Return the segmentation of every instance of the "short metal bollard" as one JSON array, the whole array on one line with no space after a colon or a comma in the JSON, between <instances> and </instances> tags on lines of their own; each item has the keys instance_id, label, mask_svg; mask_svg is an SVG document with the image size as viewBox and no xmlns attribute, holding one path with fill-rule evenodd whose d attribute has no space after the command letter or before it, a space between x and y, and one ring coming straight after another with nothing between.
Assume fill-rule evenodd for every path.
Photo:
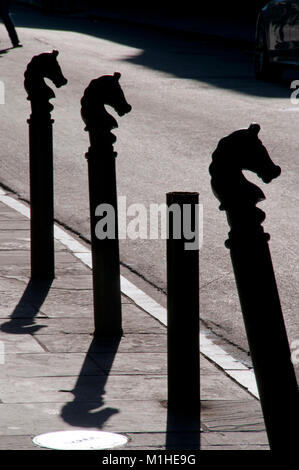
<instances>
[{"instance_id":1,"label":"short metal bollard","mask_svg":"<svg viewBox=\"0 0 299 470\"><path fill-rule=\"evenodd\" d=\"M85 130L89 132L90 146L86 156L88 165L91 233L93 280L94 321L95 326L94 337L103 337L121 336L122 328L120 274L118 224L117 191L115 161L116 153L112 147L117 138L111 133L112 129L117 127L117 122L105 109L106 104L112 106L121 117L131 110L131 106L127 103L119 83L120 74L116 73L112 75L106 75L91 81L81 100L81 115L86 125ZM105 223L101 224L104 217Z\"/></svg>"},{"instance_id":2,"label":"short metal bollard","mask_svg":"<svg viewBox=\"0 0 299 470\"><path fill-rule=\"evenodd\" d=\"M33 57L25 72L25 80L24 85L31 103L32 112L28 121L29 127L29 158L30 180L30 209L31 215L30 219L31 235L31 279L53 279L55 275L54 244L54 206L53 183L53 141L51 112L53 107L48 100L56 96L51 88L46 85L44 78L50 78L57 88L68 83L63 75L57 60L58 50L51 53L44 53Z\"/></svg>"},{"instance_id":3,"label":"short metal bollard","mask_svg":"<svg viewBox=\"0 0 299 470\"><path fill-rule=\"evenodd\" d=\"M168 377L168 409L175 411L196 414L200 414L200 370L199 331L199 248L198 243L199 225L199 218L198 193L173 192L167 194L168 226L167 251L167 351ZM193 233L191 240L189 234Z\"/></svg>"},{"instance_id":4,"label":"short metal bollard","mask_svg":"<svg viewBox=\"0 0 299 470\"><path fill-rule=\"evenodd\" d=\"M241 172L245 168L257 173L266 184L280 175L280 168L273 164L266 149L258 138L260 127L253 123L248 129L242 129L220 140L218 146L213 154L213 160L210 166L211 183L214 193L221 203L220 210L225 210L231 230L226 245L230 251L246 331L261 403L266 429L271 450L279 450L296 449L298 437L299 399L298 387L294 370L291 360L291 355L268 244L270 236L265 233L261 224L265 218L265 213L255 205L266 197L258 187L247 180Z\"/></svg>"}]
</instances>

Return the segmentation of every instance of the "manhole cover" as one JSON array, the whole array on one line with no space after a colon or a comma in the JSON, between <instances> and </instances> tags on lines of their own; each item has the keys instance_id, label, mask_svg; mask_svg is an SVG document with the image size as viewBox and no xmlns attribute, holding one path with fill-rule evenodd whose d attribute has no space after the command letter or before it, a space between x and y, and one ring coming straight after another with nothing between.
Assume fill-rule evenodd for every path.
<instances>
[{"instance_id":1,"label":"manhole cover","mask_svg":"<svg viewBox=\"0 0 299 470\"><path fill-rule=\"evenodd\" d=\"M33 443L41 447L58 450L92 450L109 449L125 445L128 440L125 436L118 434L100 431L95 431L78 430L74 431L63 431L44 434L39 435L33 438Z\"/></svg>"}]
</instances>

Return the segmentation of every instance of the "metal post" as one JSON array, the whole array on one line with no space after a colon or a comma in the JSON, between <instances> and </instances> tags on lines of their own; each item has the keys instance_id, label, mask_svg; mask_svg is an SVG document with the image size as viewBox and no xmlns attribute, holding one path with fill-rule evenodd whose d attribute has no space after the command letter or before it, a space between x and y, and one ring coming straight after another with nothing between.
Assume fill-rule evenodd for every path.
<instances>
[{"instance_id":1,"label":"metal post","mask_svg":"<svg viewBox=\"0 0 299 470\"><path fill-rule=\"evenodd\" d=\"M54 106L48 101L56 96L53 91L45 82L43 78L48 77L57 87L64 86L67 82L57 61L58 51L54 50L50 53L43 53L33 57L24 74L25 78L24 85L28 95L27 99L31 102L31 115L28 121L29 127L29 159L30 181L31 239L31 279L53 279L55 275L54 248L54 218L53 175L53 141L51 112Z\"/></svg>"},{"instance_id":2,"label":"metal post","mask_svg":"<svg viewBox=\"0 0 299 470\"><path fill-rule=\"evenodd\" d=\"M199 255L198 236L199 232L198 221L199 212L198 207L198 193L173 192L167 194L168 222L167 257L167 335L168 345L167 349L168 375L168 406L171 410L183 412L200 413L200 368L199 363L200 359L199 342ZM187 234L191 227L195 235L193 244L191 247Z\"/></svg>"},{"instance_id":3,"label":"metal post","mask_svg":"<svg viewBox=\"0 0 299 470\"><path fill-rule=\"evenodd\" d=\"M121 116L131 111L131 107L127 102L119 83L121 74L116 72L112 75L105 75L91 81L89 85L85 90L81 102L81 112L82 118L86 125L85 130L89 132L90 146L86 156L88 163L90 211L92 254L94 311L95 337L122 336L121 295L118 228L117 188L116 181L115 159L117 155L113 147L116 137L111 133L112 129L118 127L116 120L106 110L105 105L111 105L117 112ZM106 217L107 225L107 233L98 233L97 228L101 221L98 216Z\"/></svg>"},{"instance_id":4,"label":"metal post","mask_svg":"<svg viewBox=\"0 0 299 470\"><path fill-rule=\"evenodd\" d=\"M259 393L266 429L271 450L295 449L298 441L299 398L298 387L294 370L278 292L266 234L260 238L248 240L232 240L227 243L229 247L249 346Z\"/></svg>"},{"instance_id":5,"label":"metal post","mask_svg":"<svg viewBox=\"0 0 299 470\"><path fill-rule=\"evenodd\" d=\"M268 242L270 238L261 225L265 218L265 213L255 205L266 197L259 188L244 177L242 170L248 168L268 183L280 175L281 169L273 163L266 149L258 138L260 128L259 124L251 124L248 129L241 129L222 139L214 152L209 170L211 175L211 184L214 193L221 203L220 210L225 210L230 228L229 237L226 244L230 251L249 347L257 383L266 429L271 450L287 450L296 449L298 440L299 402L298 386L291 358L291 354L272 263Z\"/></svg>"},{"instance_id":6,"label":"metal post","mask_svg":"<svg viewBox=\"0 0 299 470\"><path fill-rule=\"evenodd\" d=\"M95 328L94 335L99 337L106 336L121 336L122 330L121 298L120 277L119 247L118 232L118 218L116 178L115 165L115 158L114 153L99 155L92 146L86 156L88 163L90 214L91 237L92 257L93 279L94 320ZM96 226L100 219L96 215L96 209L102 205L108 205L112 209L111 213L115 220L108 219L114 227L114 231L115 237L99 239L96 234ZM100 185L98 175L103 175Z\"/></svg>"},{"instance_id":7,"label":"metal post","mask_svg":"<svg viewBox=\"0 0 299 470\"><path fill-rule=\"evenodd\" d=\"M31 279L51 279L55 277L54 244L54 206L53 183L53 160L52 137L52 125L53 121L48 115L43 121L32 116L28 121L29 125L29 143L30 153L29 157L30 175L30 211L31 215L30 219L31 235Z\"/></svg>"}]
</instances>

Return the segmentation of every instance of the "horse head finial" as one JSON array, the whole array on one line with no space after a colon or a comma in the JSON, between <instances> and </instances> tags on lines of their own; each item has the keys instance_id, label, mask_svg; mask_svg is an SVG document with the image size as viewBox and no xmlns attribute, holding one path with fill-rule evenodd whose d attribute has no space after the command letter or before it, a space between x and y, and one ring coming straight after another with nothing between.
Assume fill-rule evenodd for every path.
<instances>
[{"instance_id":1,"label":"horse head finial","mask_svg":"<svg viewBox=\"0 0 299 470\"><path fill-rule=\"evenodd\" d=\"M104 75L96 79L92 80L84 92L81 102L81 115L85 125L85 130L89 132L91 141L95 142L100 140L102 145L106 146L112 149L112 144L116 141L116 137L110 131L118 126L117 122L113 116L108 113L105 107L107 105L113 108L120 117L130 112L132 108L127 102L119 82L121 75L118 71L112 75Z\"/></svg>"},{"instance_id":2,"label":"horse head finial","mask_svg":"<svg viewBox=\"0 0 299 470\"><path fill-rule=\"evenodd\" d=\"M234 233L242 233L245 240L253 234L262 234L263 230L260 224L265 218L265 213L260 209L256 207L257 203L265 199L263 191L257 186L245 178L242 170L249 170L255 173L266 183L268 183L280 175L281 171L280 167L274 164L269 155L267 150L262 143L258 136L260 129L260 124L253 123L246 129L241 129L236 131L220 140L217 147L212 156L212 162L209 168L212 189L215 195L221 204L219 209L226 211L228 222L232 229L230 233L230 240L232 239ZM226 247L231 242L227 240Z\"/></svg>"},{"instance_id":3,"label":"horse head finial","mask_svg":"<svg viewBox=\"0 0 299 470\"><path fill-rule=\"evenodd\" d=\"M49 112L54 108L48 101L56 96L51 88L46 84L44 79L47 78L51 80L57 88L61 87L67 83L67 79L63 75L57 60L57 57L59 53L57 50L40 54L33 57L24 74L25 78L24 82L24 86L28 94L27 98L31 103L33 111L40 111L38 113Z\"/></svg>"},{"instance_id":4,"label":"horse head finial","mask_svg":"<svg viewBox=\"0 0 299 470\"><path fill-rule=\"evenodd\" d=\"M266 183L268 183L280 175L281 169L272 162L267 150L262 143L258 136L260 129L260 125L256 123L252 123L247 129L241 129L234 132L225 137L220 140L217 147L212 156L212 162L209 168L211 179L211 185L214 193L221 203L220 209L225 210L233 206L238 206L252 204L254 205L265 198L261 189L246 179L242 170L249 170L255 173Z\"/></svg>"}]
</instances>

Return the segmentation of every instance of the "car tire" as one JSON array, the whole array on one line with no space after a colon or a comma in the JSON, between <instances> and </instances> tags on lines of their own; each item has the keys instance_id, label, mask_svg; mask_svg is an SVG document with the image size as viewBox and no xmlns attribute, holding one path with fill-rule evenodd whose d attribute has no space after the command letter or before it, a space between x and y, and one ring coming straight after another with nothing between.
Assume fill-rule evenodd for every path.
<instances>
[{"instance_id":1,"label":"car tire","mask_svg":"<svg viewBox=\"0 0 299 470\"><path fill-rule=\"evenodd\" d=\"M259 80L272 81L279 78L281 69L270 62L266 37L266 33L264 25L260 23L257 28L256 39L255 51L254 64L254 68L255 78Z\"/></svg>"}]
</instances>

